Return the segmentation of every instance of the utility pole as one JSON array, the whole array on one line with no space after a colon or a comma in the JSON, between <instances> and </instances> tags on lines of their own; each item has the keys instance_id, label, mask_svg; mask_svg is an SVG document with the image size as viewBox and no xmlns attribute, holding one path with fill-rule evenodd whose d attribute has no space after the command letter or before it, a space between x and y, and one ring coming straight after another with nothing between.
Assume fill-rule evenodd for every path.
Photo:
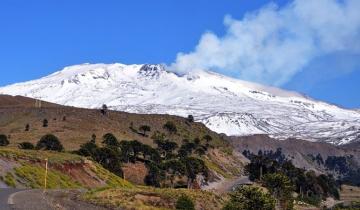
<instances>
[{"instance_id":1,"label":"utility pole","mask_svg":"<svg viewBox=\"0 0 360 210\"><path fill-rule=\"evenodd\" d=\"M48 158L46 158L45 161L45 171L44 184L44 188L43 192L44 194L47 188L47 180L48 166Z\"/></svg>"}]
</instances>

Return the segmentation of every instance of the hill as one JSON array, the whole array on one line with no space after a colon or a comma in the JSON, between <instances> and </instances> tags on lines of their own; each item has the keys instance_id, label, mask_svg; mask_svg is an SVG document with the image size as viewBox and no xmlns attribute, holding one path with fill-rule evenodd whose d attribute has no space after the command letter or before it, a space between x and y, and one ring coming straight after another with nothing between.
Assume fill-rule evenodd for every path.
<instances>
[{"instance_id":1,"label":"hill","mask_svg":"<svg viewBox=\"0 0 360 210\"><path fill-rule=\"evenodd\" d=\"M243 152L246 150L257 155L261 149L262 154L272 152L272 156L276 158L283 158L279 156L284 154L284 158L292 161L295 166L308 170L312 170L318 173L322 173L326 174L331 173L338 179L353 184L360 185L360 182L357 181L360 176L360 149L357 144L353 144L352 147L342 146L336 146L331 144L318 142L311 142L297 139L277 140L266 135L252 135L254 136L233 137L229 137L229 140L234 147L239 152ZM275 154L278 150L278 154Z\"/></svg>"},{"instance_id":2,"label":"hill","mask_svg":"<svg viewBox=\"0 0 360 210\"><path fill-rule=\"evenodd\" d=\"M67 151L77 150L81 144L88 142L94 133L97 137L97 143L101 145L102 136L107 133L112 133L120 140L138 140L143 143L154 147L153 139L151 137L155 134L164 133L165 136L181 145L184 139L192 140L198 138L204 143L203 137L208 134L213 139L210 143L211 147L203 158L206 163L212 172L211 181L215 181L225 177L228 178L241 174L244 163L246 160L240 153L234 152L232 146L221 136L210 130L201 123L191 122L185 118L168 115L144 115L113 111L106 111L105 115L99 110L70 107L53 104L42 101L41 108L37 107L39 102L33 99L19 96L15 97L4 95L0 95L0 134L4 134L9 137L10 147L17 147L18 144L24 141L30 142L34 144L44 135L50 133L58 137ZM171 133L163 126L168 122L173 122L177 129L177 133ZM138 128L143 125L150 125L150 131L144 135ZM133 170L130 165L128 171L126 165L124 170L129 172L128 176L144 176L144 174L131 173ZM47 127L42 126L44 118L48 120ZM147 171L142 169L140 165L137 169L146 173ZM25 130L27 123L29 127L28 131Z\"/></svg>"},{"instance_id":3,"label":"hill","mask_svg":"<svg viewBox=\"0 0 360 210\"><path fill-rule=\"evenodd\" d=\"M204 123L211 130L229 135L269 134L279 139L295 138L313 141L327 142L339 145L349 143L355 140L360 135L360 113L353 110L344 109L333 105L311 99L298 93L238 80L207 71L197 71L180 75L169 71L163 65L127 65L115 63L117 64L86 64L70 66L43 78L27 82L15 84L0 88L0 94L21 95L48 101L59 104L87 108L99 108L105 103L110 109L142 114L168 114L186 117L189 113L194 116L196 121Z\"/></svg>"}]
</instances>

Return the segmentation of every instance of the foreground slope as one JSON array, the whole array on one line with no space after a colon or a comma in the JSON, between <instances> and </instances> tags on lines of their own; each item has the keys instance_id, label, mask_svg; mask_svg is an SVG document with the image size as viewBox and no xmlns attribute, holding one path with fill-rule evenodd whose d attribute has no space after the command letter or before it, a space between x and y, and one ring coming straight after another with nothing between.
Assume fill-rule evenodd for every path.
<instances>
[{"instance_id":1,"label":"foreground slope","mask_svg":"<svg viewBox=\"0 0 360 210\"><path fill-rule=\"evenodd\" d=\"M167 71L162 65L134 65L112 64L85 64L67 67L60 71L40 79L8 86L0 88L0 93L4 94L28 96L60 104L86 108L97 108L106 103L110 109L145 114L168 114L181 116L194 115L196 121L202 122L208 127L214 131L231 135L269 134L277 138L295 137L312 141L324 141L336 144L344 144L358 140L360 133L360 113L353 110L342 109L336 106L313 100L296 93L234 79L210 72L200 71L180 75Z\"/></svg>"}]
</instances>

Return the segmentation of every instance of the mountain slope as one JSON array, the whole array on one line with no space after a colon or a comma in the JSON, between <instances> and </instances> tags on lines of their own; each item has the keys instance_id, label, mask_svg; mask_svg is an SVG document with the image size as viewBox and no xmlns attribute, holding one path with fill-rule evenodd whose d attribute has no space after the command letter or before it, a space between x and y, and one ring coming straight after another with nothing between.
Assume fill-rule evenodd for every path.
<instances>
[{"instance_id":1,"label":"mountain slope","mask_svg":"<svg viewBox=\"0 0 360 210\"><path fill-rule=\"evenodd\" d=\"M180 75L168 71L161 65L91 64L84 64L71 66L41 79L16 84L0 88L0 94L21 95L44 100L64 105L88 108L97 108L106 103L110 109L136 113L153 114L168 114L181 116L194 115L196 121L202 122L213 131L230 135L267 134L280 139L291 137L315 141L324 141L336 144L345 144L356 140L360 134L360 113L310 99L297 93L260 85L230 78L214 73L206 71L198 71Z\"/></svg>"}]
</instances>

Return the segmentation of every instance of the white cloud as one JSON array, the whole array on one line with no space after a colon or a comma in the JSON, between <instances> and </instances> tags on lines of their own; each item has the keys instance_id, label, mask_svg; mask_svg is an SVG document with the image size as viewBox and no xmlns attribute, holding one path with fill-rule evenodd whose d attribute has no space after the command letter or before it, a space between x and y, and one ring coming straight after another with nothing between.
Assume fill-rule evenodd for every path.
<instances>
[{"instance_id":1,"label":"white cloud","mask_svg":"<svg viewBox=\"0 0 360 210\"><path fill-rule=\"evenodd\" d=\"M360 0L296 0L286 6L279 8L274 4L270 4L258 11L246 14L242 20L236 20L229 16L223 18L226 29L225 35L219 36L211 32L204 33L194 51L189 53L179 53L175 62L169 67L178 72L186 72L198 69L208 69L235 76L242 79L278 86L287 82L298 72L302 70L310 61L320 56L343 51L352 53L360 52Z\"/></svg>"}]
</instances>

